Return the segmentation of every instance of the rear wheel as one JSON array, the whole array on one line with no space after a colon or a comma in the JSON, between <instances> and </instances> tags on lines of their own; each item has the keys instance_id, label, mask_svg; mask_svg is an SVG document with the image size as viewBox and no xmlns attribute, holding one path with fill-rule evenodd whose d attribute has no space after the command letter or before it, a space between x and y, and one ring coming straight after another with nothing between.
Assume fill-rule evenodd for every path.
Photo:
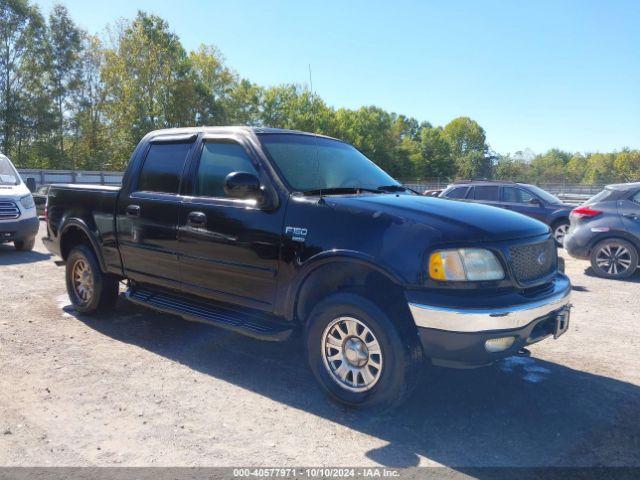
<instances>
[{"instance_id":1,"label":"rear wheel","mask_svg":"<svg viewBox=\"0 0 640 480\"><path fill-rule=\"evenodd\" d=\"M316 306L309 317L306 330L306 348L308 360L315 377L328 394L338 401L352 406L386 408L396 406L406 399L415 385L422 356L417 336L406 333L384 310L368 299L351 293L338 293L328 297Z\"/></svg>"},{"instance_id":2,"label":"rear wheel","mask_svg":"<svg viewBox=\"0 0 640 480\"><path fill-rule=\"evenodd\" d=\"M560 220L554 223L552 227L553 233L554 238L558 246L562 247L564 242L564 238L569 230L570 224L568 220L564 219L565 220Z\"/></svg>"},{"instance_id":3,"label":"rear wheel","mask_svg":"<svg viewBox=\"0 0 640 480\"><path fill-rule=\"evenodd\" d=\"M102 272L93 251L87 245L79 245L70 252L66 262L66 279L68 295L75 309L81 313L93 313L110 308L115 304L119 291L119 284L117 278Z\"/></svg>"},{"instance_id":4,"label":"rear wheel","mask_svg":"<svg viewBox=\"0 0 640 480\"><path fill-rule=\"evenodd\" d=\"M35 243L35 237L34 237L24 240L17 241L17 239L14 243L14 247L19 251L29 251L33 250Z\"/></svg>"},{"instance_id":5,"label":"rear wheel","mask_svg":"<svg viewBox=\"0 0 640 480\"><path fill-rule=\"evenodd\" d=\"M636 270L638 263L638 253L635 247L630 243L624 240L618 239L607 239L598 243L592 250L590 258L592 268L597 275L604 278L617 279L622 279L630 277Z\"/></svg>"}]
</instances>

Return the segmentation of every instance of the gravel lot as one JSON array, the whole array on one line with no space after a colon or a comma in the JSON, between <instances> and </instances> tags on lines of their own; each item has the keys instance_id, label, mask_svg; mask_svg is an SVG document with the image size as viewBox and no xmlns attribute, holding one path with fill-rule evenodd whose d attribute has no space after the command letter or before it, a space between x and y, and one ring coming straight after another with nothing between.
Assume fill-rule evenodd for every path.
<instances>
[{"instance_id":1,"label":"gravel lot","mask_svg":"<svg viewBox=\"0 0 640 480\"><path fill-rule=\"evenodd\" d=\"M122 300L115 312L100 318L76 316L65 293L63 273L38 240L35 252L18 253L9 245L0 246L0 465L27 466L127 465L132 466L296 466L409 466L422 465L471 466L640 465L640 274L629 281L607 281L590 275L587 262L567 258L567 271L575 286L571 329L557 341L549 340L532 347L532 358L511 358L493 367L470 371L436 369L427 375L407 405L393 413L375 416L337 406L323 397L307 369L299 342L264 343L224 331L135 307Z\"/></svg>"}]
</instances>

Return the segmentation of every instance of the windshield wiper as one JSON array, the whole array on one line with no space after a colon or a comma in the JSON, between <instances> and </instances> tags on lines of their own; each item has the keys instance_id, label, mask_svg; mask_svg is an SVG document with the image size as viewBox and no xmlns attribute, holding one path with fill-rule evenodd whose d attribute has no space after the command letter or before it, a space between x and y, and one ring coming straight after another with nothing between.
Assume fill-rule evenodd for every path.
<instances>
[{"instance_id":1,"label":"windshield wiper","mask_svg":"<svg viewBox=\"0 0 640 480\"><path fill-rule=\"evenodd\" d=\"M377 187L377 190L385 192L402 192L410 190L408 188L401 185L385 185Z\"/></svg>"},{"instance_id":2,"label":"windshield wiper","mask_svg":"<svg viewBox=\"0 0 640 480\"><path fill-rule=\"evenodd\" d=\"M330 188L326 188L309 190L301 192L305 195L317 195L324 194L322 195L341 194L345 194L366 192L377 193L382 193L382 191L378 189L374 189L363 187L332 187Z\"/></svg>"}]
</instances>

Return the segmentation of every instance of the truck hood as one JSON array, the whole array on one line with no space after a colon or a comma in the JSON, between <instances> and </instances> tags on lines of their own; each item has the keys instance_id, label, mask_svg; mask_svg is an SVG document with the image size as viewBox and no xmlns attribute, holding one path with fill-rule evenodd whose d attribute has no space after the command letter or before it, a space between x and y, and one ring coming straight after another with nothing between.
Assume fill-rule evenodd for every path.
<instances>
[{"instance_id":1,"label":"truck hood","mask_svg":"<svg viewBox=\"0 0 640 480\"><path fill-rule=\"evenodd\" d=\"M357 213L382 217L392 216L395 222L406 222L419 225L430 230L431 238L443 243L452 242L472 242L495 241L518 239L548 234L550 230L546 224L526 216L504 209L474 203L414 195L396 194L366 194L358 195L327 197L325 200L336 208L345 208Z\"/></svg>"}]
</instances>

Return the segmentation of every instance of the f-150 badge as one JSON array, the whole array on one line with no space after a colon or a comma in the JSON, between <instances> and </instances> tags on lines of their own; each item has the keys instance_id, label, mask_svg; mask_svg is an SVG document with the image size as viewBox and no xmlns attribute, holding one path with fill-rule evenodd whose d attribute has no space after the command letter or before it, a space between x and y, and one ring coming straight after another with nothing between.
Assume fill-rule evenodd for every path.
<instances>
[{"instance_id":1,"label":"f-150 badge","mask_svg":"<svg viewBox=\"0 0 640 480\"><path fill-rule=\"evenodd\" d=\"M285 229L285 234L290 235L293 241L305 242L307 233L307 229L306 228L287 226Z\"/></svg>"}]
</instances>

